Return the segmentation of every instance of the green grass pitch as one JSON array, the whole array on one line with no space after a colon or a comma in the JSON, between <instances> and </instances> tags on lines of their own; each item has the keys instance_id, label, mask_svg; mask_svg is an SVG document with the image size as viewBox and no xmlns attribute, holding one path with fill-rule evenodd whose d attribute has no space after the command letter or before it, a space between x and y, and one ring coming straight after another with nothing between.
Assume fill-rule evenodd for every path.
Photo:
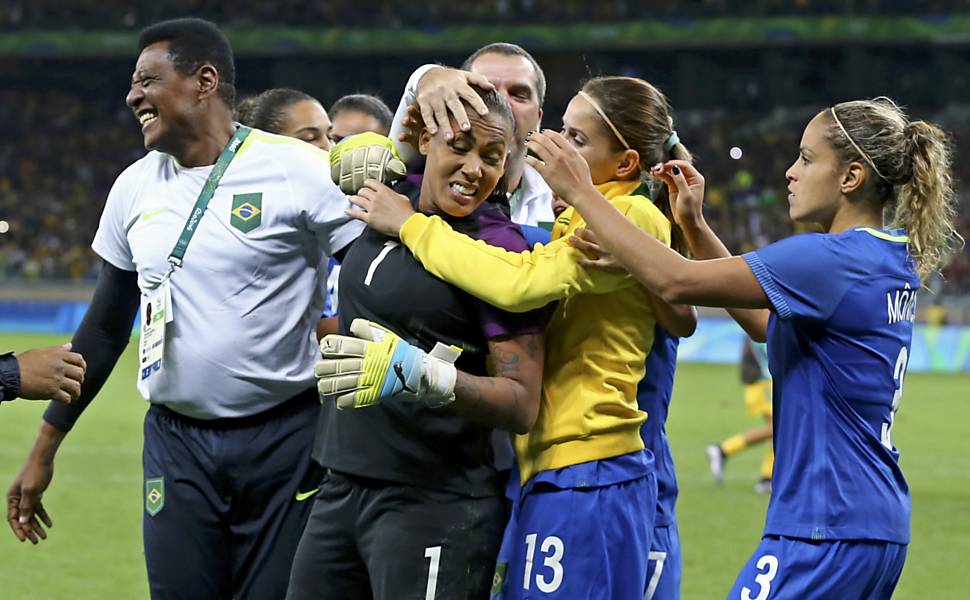
<instances>
[{"instance_id":1,"label":"green grass pitch","mask_svg":"<svg viewBox=\"0 0 970 600\"><path fill-rule=\"evenodd\" d=\"M148 597L140 536L143 500L140 460L143 414L147 407L134 388L135 360L132 344L101 394L63 445L55 466L55 480L44 499L55 525L48 540L35 547L17 542L9 531L0 532L0 597L6 600L35 599L139 599ZM759 424L745 413L735 366L681 365L668 425L681 487L678 516L684 547L684 600L724 598L740 568L759 541L767 499L752 492L761 458L760 448L733 458L727 467L725 486L716 488L708 474L703 446L738 430ZM893 433L913 495L913 534L907 562L895 599L928 599L967 598L966 557L970 555L970 450L966 442L970 413L970 376L911 374L906 379L904 396ZM0 484L4 491L19 468L38 427L42 404L20 401L0 405ZM0 335L0 350L19 350L65 340L46 336Z\"/></svg>"}]
</instances>

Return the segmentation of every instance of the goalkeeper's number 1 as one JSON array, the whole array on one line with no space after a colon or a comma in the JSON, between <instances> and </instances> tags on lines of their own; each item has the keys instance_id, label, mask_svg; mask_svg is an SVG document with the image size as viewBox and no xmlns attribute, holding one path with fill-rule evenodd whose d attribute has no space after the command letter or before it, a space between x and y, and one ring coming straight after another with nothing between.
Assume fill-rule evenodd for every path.
<instances>
[{"instance_id":1,"label":"goalkeeper's number 1","mask_svg":"<svg viewBox=\"0 0 970 600\"><path fill-rule=\"evenodd\" d=\"M400 242L394 241L387 241L382 249L369 266L365 276L364 283L365 286L370 286L375 272L379 265L393 249L400 246Z\"/></svg>"}]
</instances>

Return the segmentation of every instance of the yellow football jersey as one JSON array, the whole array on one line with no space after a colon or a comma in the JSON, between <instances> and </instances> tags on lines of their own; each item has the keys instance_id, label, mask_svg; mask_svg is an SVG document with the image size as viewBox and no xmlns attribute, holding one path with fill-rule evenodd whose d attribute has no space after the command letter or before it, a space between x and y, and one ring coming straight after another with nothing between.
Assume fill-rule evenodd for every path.
<instances>
[{"instance_id":1,"label":"yellow football jersey","mask_svg":"<svg viewBox=\"0 0 970 600\"><path fill-rule=\"evenodd\" d=\"M644 375L644 363L652 345L655 321L646 292L628 273L583 268L577 261L583 254L566 243L571 234L586 223L572 207L557 219L549 245L536 245L531 252L513 253L496 248L453 231L441 218L412 215L401 230L401 238L429 272L502 309L517 311L530 310L560 299L546 330L546 353L540 409L537 423L530 433L517 437L515 445L523 483L540 471L623 455L644 448L638 429L648 416L637 408L636 387ZM630 220L663 243L670 244L670 223L648 198L635 194L639 181L603 183L596 189Z\"/></svg>"}]
</instances>

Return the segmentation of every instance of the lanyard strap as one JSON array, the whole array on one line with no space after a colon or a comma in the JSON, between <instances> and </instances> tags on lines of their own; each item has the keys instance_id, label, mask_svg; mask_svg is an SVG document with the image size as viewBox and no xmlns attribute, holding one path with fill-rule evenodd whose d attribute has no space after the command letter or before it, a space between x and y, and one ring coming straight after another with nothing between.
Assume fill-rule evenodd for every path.
<instances>
[{"instance_id":1,"label":"lanyard strap","mask_svg":"<svg viewBox=\"0 0 970 600\"><path fill-rule=\"evenodd\" d=\"M236 130L217 160L200 193L187 221L175 246L168 257L168 261L174 268L182 265L185 252L195 232L198 223L205 211L221 179L242 143L252 131L250 127L240 126Z\"/></svg>"}]
</instances>

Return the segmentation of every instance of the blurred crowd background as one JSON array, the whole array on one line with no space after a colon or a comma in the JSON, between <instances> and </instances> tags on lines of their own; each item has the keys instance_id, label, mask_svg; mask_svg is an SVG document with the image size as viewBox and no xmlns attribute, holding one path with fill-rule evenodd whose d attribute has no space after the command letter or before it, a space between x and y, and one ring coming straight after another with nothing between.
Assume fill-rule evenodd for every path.
<instances>
[{"instance_id":1,"label":"blurred crowd background","mask_svg":"<svg viewBox=\"0 0 970 600\"><path fill-rule=\"evenodd\" d=\"M603 74L633 75L650 80L666 92L674 106L675 127L709 181L707 217L734 252L743 252L791 234L795 230L787 214L785 170L795 158L802 128L817 111L837 101L887 94L906 106L913 116L936 121L952 134L957 148L955 167L961 196L960 231L970 238L970 160L970 46L965 39L943 44L908 43L770 42L728 46L683 44L592 49L530 45L528 39L497 38L489 41L515 41L532 51L545 70L549 85L542 125L558 129L563 108L585 77ZM0 43L0 217L10 229L0 235L0 286L40 280L86 281L95 278L99 267L90 246L110 184L121 170L144 153L137 123L123 103L136 53L134 47L102 56L27 51L4 56ZM725 0L634 1L490 0L472 3L434 0L414 4L381 0L298 1L213 3L196 0L174 0L150 2L9 0L0 7L0 31L107 29L130 33L153 20L187 14L205 16L227 26L292 25L326 28L332 25L425 27L450 23L556 23L553 28L578 23L652 19L834 15L842 17L906 15L933 20L966 9L966 2L943 0L817 0L729 2ZM474 49L445 46L369 55L347 52L250 52L237 55L237 83L241 98L273 86L297 87L317 97L326 107L345 93L374 93L394 108L409 73L428 61L457 65ZM944 282L933 285L943 295L970 298L970 250L964 249L944 271Z\"/></svg>"},{"instance_id":2,"label":"blurred crowd background","mask_svg":"<svg viewBox=\"0 0 970 600\"><path fill-rule=\"evenodd\" d=\"M965 0L608 0L594 2L583 0L476 0L472 2L458 2L454 0L424 0L420 2L402 2L398 0L331 0L311 2L300 0L213 2L209 0L19 0L6 0L0 10L0 27L10 28L91 27L109 28L139 26L167 18L174 14L191 14L231 26L276 25L287 26L407 26L432 27L443 24L466 23L496 24L519 23L605 22L645 18L701 18L718 17L848 15L852 16L883 15L944 15L967 8Z\"/></svg>"}]
</instances>

